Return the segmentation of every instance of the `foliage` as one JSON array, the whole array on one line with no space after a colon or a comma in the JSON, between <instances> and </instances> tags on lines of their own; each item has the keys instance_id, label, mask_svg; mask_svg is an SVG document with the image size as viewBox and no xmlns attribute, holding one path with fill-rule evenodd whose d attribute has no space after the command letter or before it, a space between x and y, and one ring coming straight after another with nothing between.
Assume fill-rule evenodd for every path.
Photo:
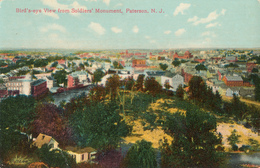
<instances>
[{"instance_id":1,"label":"foliage","mask_svg":"<svg viewBox=\"0 0 260 168\"><path fill-rule=\"evenodd\" d=\"M160 63L159 65L161 70L162 69L164 71L169 67L167 66L169 65L165 64Z\"/></svg>"},{"instance_id":2,"label":"foliage","mask_svg":"<svg viewBox=\"0 0 260 168\"><path fill-rule=\"evenodd\" d=\"M117 69L123 69L123 67L119 62L115 61L113 63L114 68Z\"/></svg>"},{"instance_id":3,"label":"foliage","mask_svg":"<svg viewBox=\"0 0 260 168\"><path fill-rule=\"evenodd\" d=\"M258 73L259 71L257 68L253 68L252 71L252 73Z\"/></svg>"},{"instance_id":4,"label":"foliage","mask_svg":"<svg viewBox=\"0 0 260 168\"><path fill-rule=\"evenodd\" d=\"M46 163L51 167L59 167L64 168L75 167L76 165L75 161L70 155L65 152L61 151L63 150L55 149L50 151L50 147L46 144L39 149L38 148L37 154L40 159L41 160L45 163Z\"/></svg>"},{"instance_id":5,"label":"foliage","mask_svg":"<svg viewBox=\"0 0 260 168\"><path fill-rule=\"evenodd\" d=\"M144 140L138 141L131 147L127 153L124 163L126 167L131 168L142 168L144 167L149 168L153 168L157 167L157 163L156 158L155 151L152 147L152 143L150 142L148 142L143 139Z\"/></svg>"},{"instance_id":6,"label":"foliage","mask_svg":"<svg viewBox=\"0 0 260 168\"><path fill-rule=\"evenodd\" d=\"M34 67L44 67L48 65L48 60L46 59L36 59L34 62Z\"/></svg>"},{"instance_id":7,"label":"foliage","mask_svg":"<svg viewBox=\"0 0 260 168\"><path fill-rule=\"evenodd\" d=\"M142 74L138 76L136 83L136 89L139 91L143 91L144 78L144 74L143 76Z\"/></svg>"},{"instance_id":8,"label":"foliage","mask_svg":"<svg viewBox=\"0 0 260 168\"><path fill-rule=\"evenodd\" d=\"M167 116L164 126L165 132L172 136L174 140L173 140L171 146L165 138L160 147L162 155L162 166L165 167L218 167L222 160L221 153L217 152L214 146L221 144L221 135L216 133L216 118L208 113L195 109L195 110L187 109L186 116L178 112Z\"/></svg>"},{"instance_id":9,"label":"foliage","mask_svg":"<svg viewBox=\"0 0 260 168\"><path fill-rule=\"evenodd\" d=\"M232 68L236 68L239 67L237 64L231 63L227 65L226 64L225 68L230 68L228 67Z\"/></svg>"},{"instance_id":10,"label":"foliage","mask_svg":"<svg viewBox=\"0 0 260 168\"><path fill-rule=\"evenodd\" d=\"M51 67L57 67L58 63L56 60L55 62L51 64Z\"/></svg>"},{"instance_id":11,"label":"foliage","mask_svg":"<svg viewBox=\"0 0 260 168\"><path fill-rule=\"evenodd\" d=\"M145 88L146 91L154 97L158 94L161 93L162 89L162 86L156 81L154 77L147 77L144 84Z\"/></svg>"},{"instance_id":12,"label":"foliage","mask_svg":"<svg viewBox=\"0 0 260 168\"><path fill-rule=\"evenodd\" d=\"M202 78L199 76L193 76L191 80L189 82L189 88L188 92L189 92L190 99L192 99L199 102L204 102L205 100L205 94L206 96L207 89L206 85Z\"/></svg>"},{"instance_id":13,"label":"foliage","mask_svg":"<svg viewBox=\"0 0 260 168\"><path fill-rule=\"evenodd\" d=\"M131 132L131 127L126 124L122 119L118 112L118 106L113 103L106 104L103 102L98 102L96 103L90 103L89 105L85 106L83 110L77 110L70 118L70 124L73 128L74 138L77 139L78 146L91 146L100 149L115 148L119 142L120 138L125 136Z\"/></svg>"},{"instance_id":14,"label":"foliage","mask_svg":"<svg viewBox=\"0 0 260 168\"><path fill-rule=\"evenodd\" d=\"M125 84L126 90L133 90L133 88L135 84L135 79L134 81L133 77L128 77L128 79L126 79L126 86Z\"/></svg>"},{"instance_id":15,"label":"foliage","mask_svg":"<svg viewBox=\"0 0 260 168\"><path fill-rule=\"evenodd\" d=\"M178 67L181 63L180 61L175 59L172 63L172 64L174 67Z\"/></svg>"},{"instance_id":16,"label":"foliage","mask_svg":"<svg viewBox=\"0 0 260 168\"><path fill-rule=\"evenodd\" d=\"M206 66L202 64L199 64L195 66L195 68L197 71L206 70L207 70L207 67Z\"/></svg>"},{"instance_id":17,"label":"foliage","mask_svg":"<svg viewBox=\"0 0 260 168\"><path fill-rule=\"evenodd\" d=\"M8 127L8 128L17 129L23 131L28 131L28 127L29 125L32 121L35 114L34 108L36 103L35 99L31 96L18 95L20 96L13 97L9 97L1 101L0 106L0 129L4 129Z\"/></svg>"},{"instance_id":18,"label":"foliage","mask_svg":"<svg viewBox=\"0 0 260 168\"><path fill-rule=\"evenodd\" d=\"M0 132L0 159L1 159L5 160L11 153L19 152L20 153L27 153L30 148L30 145L26 136L21 134L20 132L14 130L9 128L10 129L1 129Z\"/></svg>"},{"instance_id":19,"label":"foliage","mask_svg":"<svg viewBox=\"0 0 260 168\"><path fill-rule=\"evenodd\" d=\"M105 87L101 86L96 86L92 88L89 93L89 97L91 101L100 101L105 99L106 93Z\"/></svg>"},{"instance_id":20,"label":"foliage","mask_svg":"<svg viewBox=\"0 0 260 168\"><path fill-rule=\"evenodd\" d=\"M98 157L97 161L99 166L103 168L119 168L121 163L123 159L122 151L120 150L121 151L115 150L112 150L108 151L98 155Z\"/></svg>"},{"instance_id":21,"label":"foliage","mask_svg":"<svg viewBox=\"0 0 260 168\"><path fill-rule=\"evenodd\" d=\"M169 81L165 81L164 86L168 91L170 88L174 88L169 84Z\"/></svg>"},{"instance_id":22,"label":"foliage","mask_svg":"<svg viewBox=\"0 0 260 168\"><path fill-rule=\"evenodd\" d=\"M181 99L185 98L184 97L184 90L182 86L180 85L179 85L176 91L176 96Z\"/></svg>"},{"instance_id":23,"label":"foliage","mask_svg":"<svg viewBox=\"0 0 260 168\"><path fill-rule=\"evenodd\" d=\"M118 93L119 87L121 86L120 77L118 75L114 75L112 76L111 76L107 79L106 84L106 88L107 94L109 94L112 100L116 100L115 99Z\"/></svg>"},{"instance_id":24,"label":"foliage","mask_svg":"<svg viewBox=\"0 0 260 168\"><path fill-rule=\"evenodd\" d=\"M231 133L231 134L228 138L229 143L232 147L236 145L236 144L240 142L239 137L240 139L241 135L238 135L236 130L234 129Z\"/></svg>"},{"instance_id":25,"label":"foliage","mask_svg":"<svg viewBox=\"0 0 260 168\"><path fill-rule=\"evenodd\" d=\"M43 104L39 104L36 108L37 114L32 124L32 129L34 134L37 135L41 133L54 137L61 145L68 144L72 142L69 142L71 133L70 132L70 128L68 127L68 123L65 118L62 118L61 113L62 113L62 109L60 109L56 106L54 104L44 103Z\"/></svg>"},{"instance_id":26,"label":"foliage","mask_svg":"<svg viewBox=\"0 0 260 168\"><path fill-rule=\"evenodd\" d=\"M247 141L249 141L249 145L251 146L251 150L256 151L258 151L260 149L260 145L258 141L251 138Z\"/></svg>"},{"instance_id":27,"label":"foliage","mask_svg":"<svg viewBox=\"0 0 260 168\"><path fill-rule=\"evenodd\" d=\"M94 77L93 82L97 84L97 83L101 81L102 77L106 74L101 70L103 69L98 69L94 72L93 76L94 74Z\"/></svg>"},{"instance_id":28,"label":"foliage","mask_svg":"<svg viewBox=\"0 0 260 168\"><path fill-rule=\"evenodd\" d=\"M67 76L67 72L64 70L59 70L61 71L56 71L56 73L52 76L57 80L55 81L59 84L63 84L66 85L67 83L67 78L66 80Z\"/></svg>"}]
</instances>

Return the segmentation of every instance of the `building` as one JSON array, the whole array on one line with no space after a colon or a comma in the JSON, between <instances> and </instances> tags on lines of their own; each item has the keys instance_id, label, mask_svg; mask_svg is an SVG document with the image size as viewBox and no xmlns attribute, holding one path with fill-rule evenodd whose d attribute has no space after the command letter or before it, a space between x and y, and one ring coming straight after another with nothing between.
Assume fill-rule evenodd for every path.
<instances>
[{"instance_id":1,"label":"building","mask_svg":"<svg viewBox=\"0 0 260 168\"><path fill-rule=\"evenodd\" d=\"M57 149L59 144L55 139L50 136L40 133L36 139L32 144L32 145L37 147L40 148L44 145L46 144L52 148L50 149Z\"/></svg>"},{"instance_id":2,"label":"building","mask_svg":"<svg viewBox=\"0 0 260 168\"><path fill-rule=\"evenodd\" d=\"M146 59L133 59L132 62L132 67L146 67Z\"/></svg>"},{"instance_id":3,"label":"building","mask_svg":"<svg viewBox=\"0 0 260 168\"><path fill-rule=\"evenodd\" d=\"M16 80L9 80L6 84L6 85L8 92L11 91L17 91L20 93L18 94L23 94L28 96L31 95L31 87L30 82L31 84L32 80L24 79L18 79Z\"/></svg>"},{"instance_id":4,"label":"building","mask_svg":"<svg viewBox=\"0 0 260 168\"><path fill-rule=\"evenodd\" d=\"M231 87L238 86L243 86L244 85L243 82L243 78L242 80L241 76L224 76L222 80L224 81L227 86L233 86Z\"/></svg>"},{"instance_id":5,"label":"building","mask_svg":"<svg viewBox=\"0 0 260 168\"><path fill-rule=\"evenodd\" d=\"M76 163L86 162L91 160L95 159L96 156L95 156L97 152L97 150L91 147L80 148L78 147L72 147L70 146L65 148L65 151L75 159Z\"/></svg>"},{"instance_id":6,"label":"building","mask_svg":"<svg viewBox=\"0 0 260 168\"><path fill-rule=\"evenodd\" d=\"M168 90L176 91L179 85L181 85L183 88L184 84L184 77L178 74L174 73L166 72L165 76L162 76L161 79L161 83L163 87L164 88L165 88L164 84L167 83L168 83L171 87L173 87Z\"/></svg>"},{"instance_id":7,"label":"building","mask_svg":"<svg viewBox=\"0 0 260 168\"><path fill-rule=\"evenodd\" d=\"M193 55L188 51L186 51L183 56L179 56L176 51L174 55L173 54L173 59L177 59L175 58L182 59L188 59L193 58Z\"/></svg>"},{"instance_id":8,"label":"building","mask_svg":"<svg viewBox=\"0 0 260 168\"><path fill-rule=\"evenodd\" d=\"M42 79L41 79L31 82L31 95L37 97L35 96L39 96L47 92L48 91L47 87L47 83L46 80Z\"/></svg>"}]
</instances>

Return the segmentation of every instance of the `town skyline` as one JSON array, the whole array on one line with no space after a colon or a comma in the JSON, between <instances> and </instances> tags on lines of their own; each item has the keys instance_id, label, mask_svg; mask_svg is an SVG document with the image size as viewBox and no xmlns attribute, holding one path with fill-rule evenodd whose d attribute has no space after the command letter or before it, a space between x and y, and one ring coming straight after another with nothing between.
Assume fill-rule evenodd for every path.
<instances>
[{"instance_id":1,"label":"town skyline","mask_svg":"<svg viewBox=\"0 0 260 168\"><path fill-rule=\"evenodd\" d=\"M4 25L0 34L0 49L69 49L82 50L145 49L223 49L236 48L240 49L255 48L259 48L260 44L259 32L257 31L260 26L259 20L260 18L260 3L258 0L242 1L231 1L205 2L201 0L195 2L187 1L162 2L152 1L131 1L131 2L115 0L115 1L106 0L100 1L91 0L87 1L80 0L76 1L44 0L39 1L25 0L18 1L14 0L10 1L2 0L0 3L0 23ZM60 12L45 13L44 9L56 10L60 8L69 10L73 8L78 9L96 9L113 10L122 9L123 13L58 13ZM25 8L37 10L42 10L42 12L37 14L16 12L16 10ZM133 10L147 10L149 13L125 13L126 8ZM150 13L153 8L164 13Z\"/></svg>"}]
</instances>

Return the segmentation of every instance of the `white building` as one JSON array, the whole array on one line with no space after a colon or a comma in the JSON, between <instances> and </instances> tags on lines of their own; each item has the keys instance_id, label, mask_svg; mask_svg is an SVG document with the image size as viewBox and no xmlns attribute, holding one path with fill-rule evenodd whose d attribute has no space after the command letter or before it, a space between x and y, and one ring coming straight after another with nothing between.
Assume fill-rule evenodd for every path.
<instances>
[{"instance_id":1,"label":"white building","mask_svg":"<svg viewBox=\"0 0 260 168\"><path fill-rule=\"evenodd\" d=\"M164 83L165 84L167 81L172 88L169 89L175 92L180 84L183 88L184 84L184 77L178 74L172 73L166 73L164 77L163 75L161 78L161 83L164 89L165 89Z\"/></svg>"}]
</instances>

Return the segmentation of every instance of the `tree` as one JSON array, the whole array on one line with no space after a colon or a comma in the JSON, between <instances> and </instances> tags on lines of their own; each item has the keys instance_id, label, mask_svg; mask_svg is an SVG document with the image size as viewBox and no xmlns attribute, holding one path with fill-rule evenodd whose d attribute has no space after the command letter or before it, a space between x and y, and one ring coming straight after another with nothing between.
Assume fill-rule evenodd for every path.
<instances>
[{"instance_id":1,"label":"tree","mask_svg":"<svg viewBox=\"0 0 260 168\"><path fill-rule=\"evenodd\" d=\"M102 71L102 68L101 70L100 68L96 70L93 75L94 75L93 83L96 83L97 86L97 83L101 81L102 77L106 74Z\"/></svg>"},{"instance_id":2,"label":"tree","mask_svg":"<svg viewBox=\"0 0 260 168\"><path fill-rule=\"evenodd\" d=\"M45 163L46 163L51 167L60 167L65 168L74 167L76 166L76 162L75 161L70 155L63 151L59 149L55 149L50 151L50 149L51 147L46 144L39 149L38 148L37 154L40 159L41 160Z\"/></svg>"},{"instance_id":3,"label":"tree","mask_svg":"<svg viewBox=\"0 0 260 168\"><path fill-rule=\"evenodd\" d=\"M215 146L220 145L221 143L221 135L216 133L216 118L208 113L201 111L198 109L188 109L185 115L179 112L167 116L165 123L163 127L166 133L173 137L173 140L171 144L169 144L166 138L160 145L162 164L163 167L218 167L221 162L223 158L221 157L222 153L217 152Z\"/></svg>"},{"instance_id":4,"label":"tree","mask_svg":"<svg viewBox=\"0 0 260 168\"><path fill-rule=\"evenodd\" d=\"M162 89L162 86L156 81L154 77L147 77L144 84L145 86L146 91L148 91L150 95L151 94L152 94L154 98L157 94L161 93Z\"/></svg>"},{"instance_id":5,"label":"tree","mask_svg":"<svg viewBox=\"0 0 260 168\"><path fill-rule=\"evenodd\" d=\"M48 65L48 60L46 59L36 59L34 62L34 67L44 67Z\"/></svg>"},{"instance_id":6,"label":"tree","mask_svg":"<svg viewBox=\"0 0 260 168\"><path fill-rule=\"evenodd\" d=\"M124 137L130 133L133 127L127 125L123 119L119 114L117 109L119 109L117 105L113 103L105 104L104 102L100 102L94 103L93 102L85 106L83 110L77 110L70 118L70 124L73 129L73 136L79 146L85 147L86 146L90 146L99 149L108 149L117 147L121 137Z\"/></svg>"},{"instance_id":7,"label":"tree","mask_svg":"<svg viewBox=\"0 0 260 168\"><path fill-rule=\"evenodd\" d=\"M255 99L256 101L260 101L260 79L257 75L254 79L255 89Z\"/></svg>"},{"instance_id":8,"label":"tree","mask_svg":"<svg viewBox=\"0 0 260 168\"><path fill-rule=\"evenodd\" d=\"M29 128L30 123L33 121L33 117L35 116L35 107L36 103L35 99L31 96L30 96L18 95L20 96L13 97L9 97L5 99L2 100L0 104L0 129L7 129L5 128L14 129L18 129L18 130L27 132L30 131Z\"/></svg>"},{"instance_id":9,"label":"tree","mask_svg":"<svg viewBox=\"0 0 260 168\"><path fill-rule=\"evenodd\" d=\"M181 63L180 61L175 59L172 63L172 64L174 67L178 67Z\"/></svg>"},{"instance_id":10,"label":"tree","mask_svg":"<svg viewBox=\"0 0 260 168\"><path fill-rule=\"evenodd\" d=\"M104 100L106 95L106 91L105 87L101 86L96 86L92 88L89 93L89 97L91 101L99 101Z\"/></svg>"},{"instance_id":11,"label":"tree","mask_svg":"<svg viewBox=\"0 0 260 168\"><path fill-rule=\"evenodd\" d=\"M144 78L144 74L143 76L142 74L138 76L136 84L136 89L139 91L143 91Z\"/></svg>"},{"instance_id":12,"label":"tree","mask_svg":"<svg viewBox=\"0 0 260 168\"><path fill-rule=\"evenodd\" d=\"M240 142L239 137L240 139L241 135L238 135L236 130L234 129L231 133L231 134L228 138L229 143L232 147L232 149L234 149L236 145L236 144Z\"/></svg>"},{"instance_id":13,"label":"tree","mask_svg":"<svg viewBox=\"0 0 260 168\"><path fill-rule=\"evenodd\" d=\"M112 76L111 76L107 79L106 84L106 88L107 92L110 96L112 100L116 100L115 99L118 93L119 87L121 86L120 77L118 75L114 75Z\"/></svg>"},{"instance_id":14,"label":"tree","mask_svg":"<svg viewBox=\"0 0 260 168\"><path fill-rule=\"evenodd\" d=\"M119 62L115 61L113 63L114 68L117 69L123 69L123 67Z\"/></svg>"},{"instance_id":15,"label":"tree","mask_svg":"<svg viewBox=\"0 0 260 168\"><path fill-rule=\"evenodd\" d=\"M183 100L184 96L184 90L182 86L183 85L179 85L176 91L176 96L181 99Z\"/></svg>"},{"instance_id":16,"label":"tree","mask_svg":"<svg viewBox=\"0 0 260 168\"><path fill-rule=\"evenodd\" d=\"M207 90L206 84L205 83L201 77L199 76L193 76L189 82L189 88L188 92L190 97L190 99L197 100L195 101L201 102L205 101L205 97Z\"/></svg>"},{"instance_id":17,"label":"tree","mask_svg":"<svg viewBox=\"0 0 260 168\"><path fill-rule=\"evenodd\" d=\"M126 85L125 83L126 90L132 90L135 84L135 79L134 81L133 77L128 77L126 80Z\"/></svg>"},{"instance_id":18,"label":"tree","mask_svg":"<svg viewBox=\"0 0 260 168\"><path fill-rule=\"evenodd\" d=\"M161 70L162 69L164 71L169 67L167 66L169 65L165 64L160 63L159 65Z\"/></svg>"},{"instance_id":19,"label":"tree","mask_svg":"<svg viewBox=\"0 0 260 168\"><path fill-rule=\"evenodd\" d=\"M206 66L202 64L199 64L195 66L195 68L197 71L206 70L207 70L207 67Z\"/></svg>"},{"instance_id":20,"label":"tree","mask_svg":"<svg viewBox=\"0 0 260 168\"><path fill-rule=\"evenodd\" d=\"M58 84L64 84L64 87L67 83L67 78L66 80L67 76L67 72L64 70L59 70L61 71L56 71L56 72L53 76L56 80Z\"/></svg>"},{"instance_id":21,"label":"tree","mask_svg":"<svg viewBox=\"0 0 260 168\"><path fill-rule=\"evenodd\" d=\"M257 68L253 68L252 71L252 73L258 73L259 71Z\"/></svg>"},{"instance_id":22,"label":"tree","mask_svg":"<svg viewBox=\"0 0 260 168\"><path fill-rule=\"evenodd\" d=\"M243 102L241 102L238 96L234 94L233 93L233 98L231 102L232 104L232 114L235 115L236 118L239 119L244 119L245 115L248 111L247 105Z\"/></svg>"},{"instance_id":23,"label":"tree","mask_svg":"<svg viewBox=\"0 0 260 168\"><path fill-rule=\"evenodd\" d=\"M168 91L170 88L174 88L168 83L170 82L166 80L164 84L164 86Z\"/></svg>"},{"instance_id":24,"label":"tree","mask_svg":"<svg viewBox=\"0 0 260 168\"><path fill-rule=\"evenodd\" d=\"M148 142L143 139L144 140L138 141L131 147L127 153L124 163L126 167L131 168L145 168L143 167L150 168L156 168L157 166L157 164L155 152L154 148L152 148L152 143L150 142Z\"/></svg>"},{"instance_id":25,"label":"tree","mask_svg":"<svg viewBox=\"0 0 260 168\"><path fill-rule=\"evenodd\" d=\"M56 106L54 104L44 103L43 104L39 104L36 108L37 114L31 126L34 134L37 135L41 133L54 137L59 143L63 145L65 144L69 144L71 143L70 139L71 131L69 127L68 128L68 123L64 117L63 119L61 115L62 113L62 109L60 109Z\"/></svg>"}]
</instances>

